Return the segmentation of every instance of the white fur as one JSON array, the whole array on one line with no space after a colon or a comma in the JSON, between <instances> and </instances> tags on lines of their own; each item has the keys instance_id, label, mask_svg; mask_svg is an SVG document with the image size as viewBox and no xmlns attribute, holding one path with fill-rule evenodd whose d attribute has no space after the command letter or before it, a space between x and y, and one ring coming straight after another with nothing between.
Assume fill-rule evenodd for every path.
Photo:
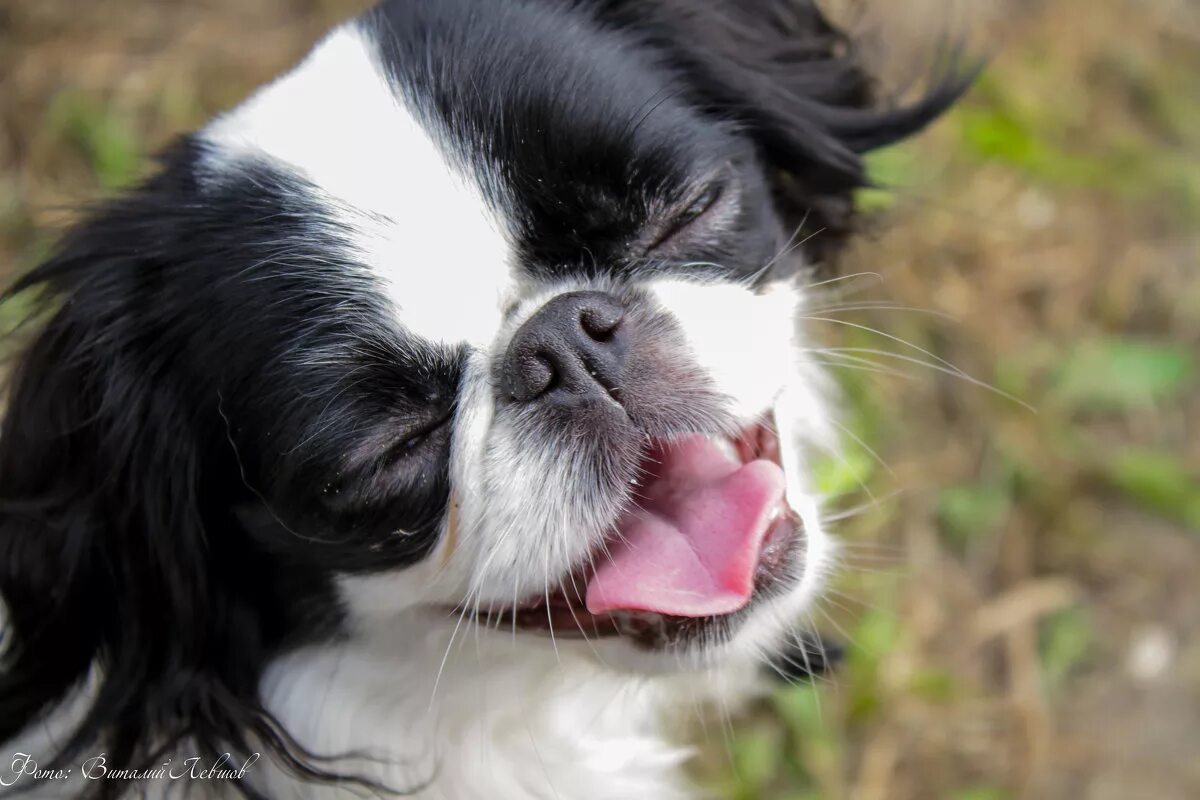
<instances>
[{"instance_id":1,"label":"white fur","mask_svg":"<svg viewBox=\"0 0 1200 800\"><path fill-rule=\"evenodd\" d=\"M292 71L207 127L203 138L218 147L211 168L215 174L237 168L236 161L248 157L265 157L295 170L337 202L329 208L343 227L357 232L354 243L365 262L382 281L406 329L434 343L486 343L498 327L510 280L508 249L498 217L417 118L416 112L392 89L361 30L346 24L329 35Z\"/></svg>"},{"instance_id":2,"label":"white fur","mask_svg":"<svg viewBox=\"0 0 1200 800\"><path fill-rule=\"evenodd\" d=\"M264 681L264 697L291 729L303 732L305 742L325 752L364 749L383 761L356 760L345 763L369 776L403 788L429 784L419 798L493 798L503 800L549 797L607 800L639 797L668 798L688 796L675 768L688 756L686 750L665 743L658 712L668 688L663 682L637 681L611 671L582 655L534 647L523 637L462 631L452 646L453 625L433 625L418 612L395 625L393 640L360 640L345 646L298 653L274 667ZM274 770L259 776L269 797L293 796L298 790L287 777ZM311 789L295 796L333 799L344 795L335 788ZM439 676L438 664L449 647L450 656Z\"/></svg>"}]
</instances>

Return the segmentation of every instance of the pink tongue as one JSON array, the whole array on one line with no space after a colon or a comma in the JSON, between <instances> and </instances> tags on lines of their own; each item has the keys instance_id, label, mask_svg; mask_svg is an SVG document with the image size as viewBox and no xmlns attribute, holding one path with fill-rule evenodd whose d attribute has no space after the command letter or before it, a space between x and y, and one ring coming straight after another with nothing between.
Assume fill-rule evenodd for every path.
<instances>
[{"instance_id":1,"label":"pink tongue","mask_svg":"<svg viewBox=\"0 0 1200 800\"><path fill-rule=\"evenodd\" d=\"M725 455L706 437L694 436L674 443L656 455L655 478L645 486L637 509L617 523L621 541L608 547L611 557L600 556L597 571L587 587L586 604L589 613L598 614L621 610L655 612L670 616L698 617L731 613L750 601L760 548L778 509L783 507L784 474L772 461L758 460L743 464Z\"/></svg>"}]
</instances>

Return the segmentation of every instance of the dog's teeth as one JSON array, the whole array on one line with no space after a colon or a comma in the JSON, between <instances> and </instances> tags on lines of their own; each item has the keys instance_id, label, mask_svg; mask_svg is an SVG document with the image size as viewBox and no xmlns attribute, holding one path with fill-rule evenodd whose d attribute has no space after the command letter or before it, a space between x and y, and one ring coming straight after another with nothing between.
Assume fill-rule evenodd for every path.
<instances>
[{"instance_id":1,"label":"dog's teeth","mask_svg":"<svg viewBox=\"0 0 1200 800\"><path fill-rule=\"evenodd\" d=\"M719 451L725 456L732 461L741 461L739 455L734 445L729 439L722 437L712 437L711 440Z\"/></svg>"}]
</instances>

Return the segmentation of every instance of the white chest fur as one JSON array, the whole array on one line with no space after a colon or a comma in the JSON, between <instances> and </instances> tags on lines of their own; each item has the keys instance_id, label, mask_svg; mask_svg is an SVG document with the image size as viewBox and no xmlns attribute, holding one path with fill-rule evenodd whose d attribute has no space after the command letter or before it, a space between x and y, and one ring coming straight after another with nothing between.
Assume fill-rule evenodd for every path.
<instances>
[{"instance_id":1,"label":"white chest fur","mask_svg":"<svg viewBox=\"0 0 1200 800\"><path fill-rule=\"evenodd\" d=\"M677 691L681 677L649 678L617 674L562 646L558 654L501 633L460 632L439 674L438 666L447 650L449 630L389 642L347 643L299 652L271 667L263 683L264 701L303 745L319 753L356 754L337 765L397 789L423 788L414 796L447 800L560 798L564 800L614 800L632 798L683 798L691 795L679 770L688 750L669 744L662 730L662 716ZM270 797L331 798L348 796L346 787L301 787L282 772L266 763L252 781Z\"/></svg>"}]
</instances>

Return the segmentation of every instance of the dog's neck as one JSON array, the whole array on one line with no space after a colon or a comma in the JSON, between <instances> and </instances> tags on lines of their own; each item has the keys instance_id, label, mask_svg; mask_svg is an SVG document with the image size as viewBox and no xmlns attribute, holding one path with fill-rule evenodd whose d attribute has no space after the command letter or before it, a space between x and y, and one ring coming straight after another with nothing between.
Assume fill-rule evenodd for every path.
<instances>
[{"instance_id":1,"label":"dog's neck","mask_svg":"<svg viewBox=\"0 0 1200 800\"><path fill-rule=\"evenodd\" d=\"M684 679L677 675L660 679L630 676L603 667L563 645L556 651L522 637L510 638L494 631L478 634L463 626L452 644L450 629L358 640L299 651L273 665L263 681L263 700L301 744L316 753L355 753L361 756L339 762L337 766L401 791L421 787L415 797L508 800L553 797L575 800L615 800L632 797L679 798L691 796L680 769L689 751L668 741L664 733L664 713L676 703ZM346 796L334 786L297 786L292 778L268 763L254 773L253 784L270 797L334 798Z\"/></svg>"},{"instance_id":2,"label":"dog's neck","mask_svg":"<svg viewBox=\"0 0 1200 800\"><path fill-rule=\"evenodd\" d=\"M626 800L634 796L669 800L693 797L681 768L690 750L668 740L665 722L672 708L697 709L700 695L684 676L638 677L610 670L563 645L557 653L534 640L460 631L451 647L448 630L424 631L418 636L353 640L299 650L271 664L262 682L262 699L295 742L316 756L353 755L316 763L320 768L368 779L408 798L527 800L550 797L565 800ZM363 795L361 788L300 781L264 754L246 769L244 781L263 797L334 800ZM71 699L6 747L47 762L94 697L95 673ZM229 797L229 787L219 782L187 779L144 783L141 796L153 799ZM68 781L37 782L29 797L59 797L88 783L77 763ZM190 754L185 749L168 757L174 771L184 772ZM240 756L229 761L234 769L245 760ZM98 754L90 751L76 759L80 762Z\"/></svg>"}]
</instances>

